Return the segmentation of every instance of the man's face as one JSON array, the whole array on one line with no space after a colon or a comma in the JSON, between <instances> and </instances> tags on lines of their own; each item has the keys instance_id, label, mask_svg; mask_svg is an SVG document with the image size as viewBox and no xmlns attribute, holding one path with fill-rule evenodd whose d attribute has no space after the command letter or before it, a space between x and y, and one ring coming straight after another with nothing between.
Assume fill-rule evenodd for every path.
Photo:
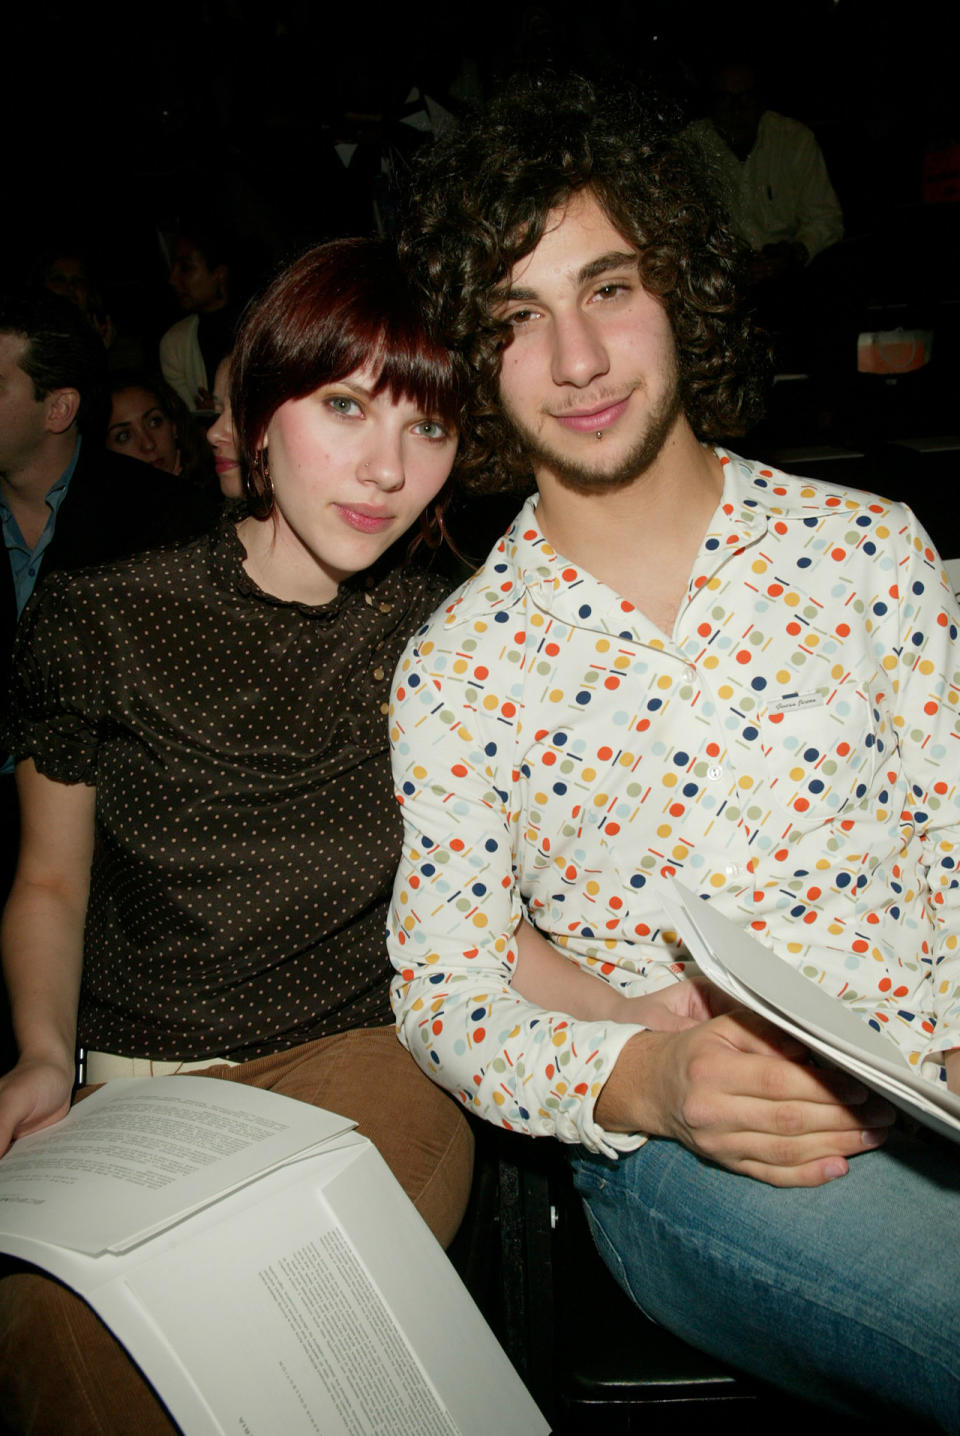
<instances>
[{"instance_id":1,"label":"man's face","mask_svg":"<svg viewBox=\"0 0 960 1436\"><path fill-rule=\"evenodd\" d=\"M762 109L757 91L755 73L747 66L726 66L716 77L712 100L712 117L718 131L736 153L745 158L756 141Z\"/></svg>"},{"instance_id":2,"label":"man's face","mask_svg":"<svg viewBox=\"0 0 960 1436\"><path fill-rule=\"evenodd\" d=\"M44 439L46 432L46 407L44 401L35 399L32 380L19 365L27 350L27 341L19 335L0 332L0 473L14 472L31 459Z\"/></svg>"},{"instance_id":3,"label":"man's face","mask_svg":"<svg viewBox=\"0 0 960 1436\"><path fill-rule=\"evenodd\" d=\"M64 296L79 307L84 313L88 313L90 305L90 280L80 259L68 256L64 256L54 260L47 270L44 279L44 286L52 292Z\"/></svg>"},{"instance_id":4,"label":"man's face","mask_svg":"<svg viewBox=\"0 0 960 1436\"><path fill-rule=\"evenodd\" d=\"M186 239L178 237L173 246L169 283L175 293L180 306L186 312L211 312L223 306L226 298L224 269L221 265L211 271L204 256Z\"/></svg>"},{"instance_id":5,"label":"man's face","mask_svg":"<svg viewBox=\"0 0 960 1436\"><path fill-rule=\"evenodd\" d=\"M537 247L514 266L507 293L496 311L512 324L513 336L503 354L499 393L506 413L528 452L538 481L551 477L576 492L600 492L630 483L654 462L681 416L675 344L667 314L659 301L641 286L636 251L612 225L589 190L579 192L552 216Z\"/></svg>"}]
</instances>

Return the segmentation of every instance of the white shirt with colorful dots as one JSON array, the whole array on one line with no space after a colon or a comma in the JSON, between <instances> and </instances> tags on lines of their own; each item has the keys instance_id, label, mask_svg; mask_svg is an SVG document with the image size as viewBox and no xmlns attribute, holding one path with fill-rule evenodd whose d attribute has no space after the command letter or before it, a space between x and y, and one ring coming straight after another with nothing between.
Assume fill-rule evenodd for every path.
<instances>
[{"instance_id":1,"label":"white shirt with colorful dots","mask_svg":"<svg viewBox=\"0 0 960 1436\"><path fill-rule=\"evenodd\" d=\"M943 1080L942 1056L960 1042L960 721L960 616L934 549L909 510L890 501L789 476L718 450L724 469L724 494L700 549L672 635L668 638L627 601L555 552L541 535L532 498L487 561L411 641L396 673L391 715L394 773L407 831L391 914L394 1002L403 1041L424 1068L476 1112L501 1124L611 1152L634 1148L643 1138L603 1132L592 1116L595 1099L634 1027L543 1012L510 987L517 924L524 914L568 956L630 996L653 991L696 969L661 922L660 883L673 874L888 1036L905 1060L932 1080Z\"/></svg>"}]
</instances>

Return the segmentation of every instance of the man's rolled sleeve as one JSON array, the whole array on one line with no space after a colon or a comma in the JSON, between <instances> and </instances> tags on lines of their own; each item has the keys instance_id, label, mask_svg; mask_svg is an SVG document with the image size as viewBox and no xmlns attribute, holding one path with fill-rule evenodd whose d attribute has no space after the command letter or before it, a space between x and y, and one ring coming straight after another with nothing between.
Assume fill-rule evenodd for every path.
<instances>
[{"instance_id":1,"label":"man's rolled sleeve","mask_svg":"<svg viewBox=\"0 0 960 1436\"><path fill-rule=\"evenodd\" d=\"M390 916L389 949L397 973L391 993L401 1039L422 1068L476 1114L512 1130L554 1137L611 1155L638 1147L643 1137L605 1133L593 1118L594 1103L627 1040L640 1028L623 1024L581 1021L536 1007L515 993L510 983L517 956L514 935L523 913L514 871L515 831L522 815L511 806L512 775L501 745L485 741L483 716L447 701L442 681L422 660L423 634L411 644L398 669L390 712L395 782L404 817L404 845Z\"/></svg>"}]
</instances>

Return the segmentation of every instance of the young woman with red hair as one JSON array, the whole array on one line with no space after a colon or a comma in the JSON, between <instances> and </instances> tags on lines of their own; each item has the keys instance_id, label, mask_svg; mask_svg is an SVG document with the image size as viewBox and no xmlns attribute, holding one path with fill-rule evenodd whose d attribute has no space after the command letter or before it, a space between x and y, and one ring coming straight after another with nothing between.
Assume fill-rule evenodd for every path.
<instances>
[{"instance_id":1,"label":"young woman with red hair","mask_svg":"<svg viewBox=\"0 0 960 1436\"><path fill-rule=\"evenodd\" d=\"M3 923L4 960L20 1051L19 1063L0 1083L0 1152L14 1138L60 1119L70 1106L77 1043L86 1050L86 1081L187 1069L262 1086L350 1115L375 1143L442 1242L452 1238L466 1201L471 1165L470 1130L450 1099L425 1077L396 1041L389 1004L384 922L401 840L387 753L386 703L392 671L407 639L443 597L444 585L406 563L406 533L418 520L428 538L442 529L443 492L456 452L460 386L454 358L429 341L393 258L374 241L340 241L309 252L276 280L241 329L233 360L233 415L249 502L209 537L85 572L60 574L43 586L21 624L11 732L24 820L20 865ZM24 1271L0 1281L6 1417L16 1431L172 1430L168 1416L129 1360L82 1302L48 1278Z\"/></svg>"}]
</instances>

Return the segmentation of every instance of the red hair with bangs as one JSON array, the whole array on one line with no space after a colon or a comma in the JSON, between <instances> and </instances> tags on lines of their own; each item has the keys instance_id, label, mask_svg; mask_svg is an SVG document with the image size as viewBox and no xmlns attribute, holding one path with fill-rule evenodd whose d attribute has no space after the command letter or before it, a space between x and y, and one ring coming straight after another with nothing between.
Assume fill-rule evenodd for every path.
<instances>
[{"instance_id":1,"label":"red hair with bangs","mask_svg":"<svg viewBox=\"0 0 960 1436\"><path fill-rule=\"evenodd\" d=\"M464 390L460 360L428 336L419 307L391 247L376 239L341 239L310 249L279 275L243 319L233 355L231 393L232 414L250 512L263 519L272 511L272 499L256 460L272 417L286 401L300 399L367 366L378 372L375 394L386 389L459 429Z\"/></svg>"}]
</instances>

